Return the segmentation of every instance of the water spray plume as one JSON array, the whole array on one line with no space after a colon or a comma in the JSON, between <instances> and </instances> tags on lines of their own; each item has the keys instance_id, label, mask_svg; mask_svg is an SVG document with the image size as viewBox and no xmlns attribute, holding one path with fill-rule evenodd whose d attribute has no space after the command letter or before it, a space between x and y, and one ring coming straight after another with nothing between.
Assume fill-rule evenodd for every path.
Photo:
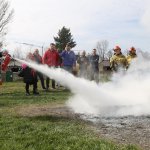
<instances>
[{"instance_id":1,"label":"water spray plume","mask_svg":"<svg viewBox=\"0 0 150 150\"><path fill-rule=\"evenodd\" d=\"M18 62L24 63L38 71L55 80L59 83L66 87L70 89L73 95L67 102L67 106L71 108L76 113L80 113L88 115L115 116L136 115L149 115L150 113L150 61L146 60L140 57L134 60L131 64L130 68L123 74L121 73L115 74L110 82L96 84L94 81L88 81L88 80L76 77L60 68L48 68L47 66L43 65L36 64L32 62L27 62L22 60L16 59Z\"/></svg>"}]
</instances>

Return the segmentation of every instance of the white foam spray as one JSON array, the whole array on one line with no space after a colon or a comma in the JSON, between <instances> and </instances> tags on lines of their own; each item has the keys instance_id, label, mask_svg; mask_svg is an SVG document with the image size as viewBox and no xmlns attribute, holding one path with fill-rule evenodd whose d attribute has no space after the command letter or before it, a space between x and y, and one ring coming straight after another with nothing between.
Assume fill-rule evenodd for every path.
<instances>
[{"instance_id":1,"label":"white foam spray","mask_svg":"<svg viewBox=\"0 0 150 150\"><path fill-rule=\"evenodd\" d=\"M55 69L53 68L48 68L47 66L36 64L32 62L27 62L22 60L16 59L22 63L24 63L51 78L56 80L56 81L70 89L73 95L67 102L67 106L71 108L76 113L80 113L88 115L115 116L136 115L134 116L141 115L150 115L150 61L145 59L141 56L137 57L139 58L133 61L130 67L123 76L122 73L115 74L110 82L96 84L94 81L90 81L80 78L76 77L60 68Z\"/></svg>"}]
</instances>

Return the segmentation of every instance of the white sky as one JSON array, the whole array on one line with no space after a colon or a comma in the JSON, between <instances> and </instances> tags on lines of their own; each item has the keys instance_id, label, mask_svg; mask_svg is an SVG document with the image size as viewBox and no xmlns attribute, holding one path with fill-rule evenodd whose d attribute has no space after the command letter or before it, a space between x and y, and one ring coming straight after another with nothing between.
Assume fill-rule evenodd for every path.
<instances>
[{"instance_id":1,"label":"white sky","mask_svg":"<svg viewBox=\"0 0 150 150\"><path fill-rule=\"evenodd\" d=\"M123 49L127 49L132 46L143 49L145 51L150 51L150 11L149 0L11 0L11 7L14 8L15 12L13 20L9 25L9 32L6 38L8 45L9 49L13 49L12 43L16 45L15 41L16 42L23 43L29 43L42 46L44 44L45 47L49 46L49 43L54 42L53 37L57 36L58 30L64 26L70 29L74 39L78 45L73 49L85 50L90 51L96 46L96 42L102 40L108 40L110 49L116 45L120 45Z\"/></svg>"}]
</instances>

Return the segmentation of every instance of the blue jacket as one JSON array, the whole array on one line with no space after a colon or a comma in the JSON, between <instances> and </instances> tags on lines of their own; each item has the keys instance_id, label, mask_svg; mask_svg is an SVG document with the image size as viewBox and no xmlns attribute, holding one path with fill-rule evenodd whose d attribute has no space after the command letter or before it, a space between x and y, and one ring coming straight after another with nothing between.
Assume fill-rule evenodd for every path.
<instances>
[{"instance_id":1,"label":"blue jacket","mask_svg":"<svg viewBox=\"0 0 150 150\"><path fill-rule=\"evenodd\" d=\"M73 51L69 51L69 52L65 50L64 49L60 55L62 57L63 65L64 66L72 66L76 64L76 56L74 52Z\"/></svg>"}]
</instances>

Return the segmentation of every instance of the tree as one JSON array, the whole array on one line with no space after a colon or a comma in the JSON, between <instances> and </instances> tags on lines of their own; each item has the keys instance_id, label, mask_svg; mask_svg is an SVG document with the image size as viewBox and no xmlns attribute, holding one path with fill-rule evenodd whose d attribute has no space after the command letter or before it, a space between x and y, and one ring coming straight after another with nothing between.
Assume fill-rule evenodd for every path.
<instances>
[{"instance_id":1,"label":"tree","mask_svg":"<svg viewBox=\"0 0 150 150\"><path fill-rule=\"evenodd\" d=\"M107 58L110 59L113 55L113 54L112 50L109 50L106 54Z\"/></svg>"},{"instance_id":2,"label":"tree","mask_svg":"<svg viewBox=\"0 0 150 150\"><path fill-rule=\"evenodd\" d=\"M64 50L67 43L70 43L71 47L72 48L76 46L76 42L74 40L70 31L70 29L69 29L64 26L63 25L62 29L59 30L58 35L59 36L55 37L54 38L56 44L56 48L57 47L59 51Z\"/></svg>"},{"instance_id":3,"label":"tree","mask_svg":"<svg viewBox=\"0 0 150 150\"><path fill-rule=\"evenodd\" d=\"M109 42L106 40L100 40L102 41L98 41L96 47L98 53L101 60L104 60L106 54L108 50L108 48Z\"/></svg>"},{"instance_id":4,"label":"tree","mask_svg":"<svg viewBox=\"0 0 150 150\"><path fill-rule=\"evenodd\" d=\"M0 45L2 46L4 38L3 40L3 38L7 33L7 26L8 24L11 20L13 16L14 12L13 8L11 11L10 8L10 3L6 0L0 0Z\"/></svg>"}]
</instances>

